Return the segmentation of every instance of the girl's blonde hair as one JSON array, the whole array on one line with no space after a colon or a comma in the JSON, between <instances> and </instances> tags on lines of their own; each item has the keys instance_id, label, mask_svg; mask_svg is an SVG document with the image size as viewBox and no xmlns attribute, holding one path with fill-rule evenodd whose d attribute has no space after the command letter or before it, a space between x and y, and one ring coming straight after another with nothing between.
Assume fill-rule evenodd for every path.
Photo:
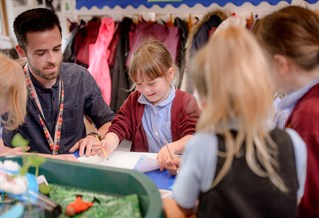
<instances>
[{"instance_id":1,"label":"girl's blonde hair","mask_svg":"<svg viewBox=\"0 0 319 218\"><path fill-rule=\"evenodd\" d=\"M0 54L0 87L1 99L6 101L9 110L7 113L7 119L1 121L3 125L6 129L12 130L16 128L23 123L26 113L26 106L27 96L26 85L22 69L18 63L2 54ZM2 104L1 107L5 107Z\"/></svg>"},{"instance_id":2,"label":"girl's blonde hair","mask_svg":"<svg viewBox=\"0 0 319 218\"><path fill-rule=\"evenodd\" d=\"M286 187L283 181L275 171L277 146L269 136L269 123L272 117L273 88L270 75L269 62L252 34L244 28L235 26L219 32L208 42L206 46L197 53L190 67L190 71L201 100L205 105L203 109L197 125L197 131L211 132L222 135L225 139L226 150L225 154L219 151L219 154L226 157L223 167L213 182L213 187L217 185L226 174L230 168L234 158L242 152L241 147L245 147L245 156L247 164L254 173L262 177L269 177L272 182L282 191L286 191ZM236 123L236 136L231 133L231 125Z\"/></svg>"},{"instance_id":3,"label":"girl's blonde hair","mask_svg":"<svg viewBox=\"0 0 319 218\"><path fill-rule=\"evenodd\" d=\"M176 76L177 68L172 57L170 53L164 45L160 42L154 39L150 38L143 42L134 53L130 61L129 70L129 77L134 83L138 81L144 81L153 80L160 77L166 77L167 73L170 68L174 69Z\"/></svg>"}]
</instances>

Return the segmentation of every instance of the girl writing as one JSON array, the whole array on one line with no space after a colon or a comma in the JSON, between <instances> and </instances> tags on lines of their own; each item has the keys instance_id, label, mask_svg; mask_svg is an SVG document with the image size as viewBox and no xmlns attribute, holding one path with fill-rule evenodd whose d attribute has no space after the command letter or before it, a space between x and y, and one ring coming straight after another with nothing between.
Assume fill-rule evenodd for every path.
<instances>
[{"instance_id":1,"label":"girl writing","mask_svg":"<svg viewBox=\"0 0 319 218\"><path fill-rule=\"evenodd\" d=\"M122 105L111 125L102 143L108 155L115 149L124 138L132 141L131 151L146 152L158 152L158 159L161 170L163 169L167 160L171 158L169 153L169 149L172 154L177 154L183 151L185 143L190 139L195 130L195 128L200 111L196 99L190 94L177 89L173 86L173 80L177 71L171 55L164 45L157 41L151 39L142 43L132 56L129 67L129 75L134 84L136 89Z\"/></svg>"}]
</instances>

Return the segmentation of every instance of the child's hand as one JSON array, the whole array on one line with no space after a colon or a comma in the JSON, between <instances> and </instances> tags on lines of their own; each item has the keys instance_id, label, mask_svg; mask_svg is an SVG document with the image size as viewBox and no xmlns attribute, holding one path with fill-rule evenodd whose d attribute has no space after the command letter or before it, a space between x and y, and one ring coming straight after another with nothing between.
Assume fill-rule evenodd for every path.
<instances>
[{"instance_id":1,"label":"child's hand","mask_svg":"<svg viewBox=\"0 0 319 218\"><path fill-rule=\"evenodd\" d=\"M162 147L158 153L157 158L160 168L161 171L164 170L166 163L168 160L172 159L175 155L174 151L175 151L170 144L166 144L168 145ZM166 146L170 147L169 148L169 151L168 148ZM171 151L171 155L170 153ZM172 154L172 157L171 156Z\"/></svg>"},{"instance_id":2,"label":"child's hand","mask_svg":"<svg viewBox=\"0 0 319 218\"><path fill-rule=\"evenodd\" d=\"M10 148L5 146L1 146L0 144L0 156L13 155L20 155L25 154L23 153L27 151L31 148L28 146L26 148L20 147Z\"/></svg>"},{"instance_id":3,"label":"child's hand","mask_svg":"<svg viewBox=\"0 0 319 218\"><path fill-rule=\"evenodd\" d=\"M103 139L97 148L96 153L97 154L101 156L103 156L107 158L108 158L110 154L111 156L111 153L118 147L113 145L110 142L104 139Z\"/></svg>"},{"instance_id":4,"label":"child's hand","mask_svg":"<svg viewBox=\"0 0 319 218\"><path fill-rule=\"evenodd\" d=\"M110 154L118 147L119 143L119 138L116 134L111 132L112 133L107 133L105 137L102 141L97 141L94 145L94 150L92 150L92 153L94 153L94 155L100 155L106 157L107 159Z\"/></svg>"},{"instance_id":5,"label":"child's hand","mask_svg":"<svg viewBox=\"0 0 319 218\"><path fill-rule=\"evenodd\" d=\"M166 162L165 167L169 172L172 175L177 175L178 173L178 172L180 165L180 157L176 157L172 160L173 159L170 159Z\"/></svg>"}]
</instances>

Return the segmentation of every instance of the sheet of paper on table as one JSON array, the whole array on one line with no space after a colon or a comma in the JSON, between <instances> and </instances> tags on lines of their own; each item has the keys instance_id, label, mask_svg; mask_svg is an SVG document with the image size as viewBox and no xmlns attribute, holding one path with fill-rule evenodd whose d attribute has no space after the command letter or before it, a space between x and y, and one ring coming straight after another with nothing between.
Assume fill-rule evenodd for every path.
<instances>
[{"instance_id":1,"label":"sheet of paper on table","mask_svg":"<svg viewBox=\"0 0 319 218\"><path fill-rule=\"evenodd\" d=\"M79 161L85 163L94 164L113 167L128 169L133 169L145 173L143 172L148 172L154 170L159 169L159 167L157 159L156 160L157 153L141 152L134 152L118 151L114 151L108 158L108 159L102 156L92 156L88 157L84 156L78 158Z\"/></svg>"}]
</instances>

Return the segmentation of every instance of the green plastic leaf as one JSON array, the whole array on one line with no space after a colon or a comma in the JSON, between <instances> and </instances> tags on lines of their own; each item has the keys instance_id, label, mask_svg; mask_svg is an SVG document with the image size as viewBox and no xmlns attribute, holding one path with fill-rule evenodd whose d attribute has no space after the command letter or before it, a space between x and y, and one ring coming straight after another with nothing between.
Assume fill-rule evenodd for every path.
<instances>
[{"instance_id":1,"label":"green plastic leaf","mask_svg":"<svg viewBox=\"0 0 319 218\"><path fill-rule=\"evenodd\" d=\"M46 162L46 159L42 157L38 156L29 156L28 158L28 162L29 162L31 166L36 167L38 167L45 162Z\"/></svg>"},{"instance_id":2,"label":"green plastic leaf","mask_svg":"<svg viewBox=\"0 0 319 218\"><path fill-rule=\"evenodd\" d=\"M24 148L28 146L29 142L29 141L24 138L20 133L16 133L13 138L11 142L12 146L17 147L24 147Z\"/></svg>"},{"instance_id":3,"label":"green plastic leaf","mask_svg":"<svg viewBox=\"0 0 319 218\"><path fill-rule=\"evenodd\" d=\"M45 158L37 156L25 156L25 155L21 158L23 158L23 165L20 169L20 173L21 175L25 175L28 171L31 166L36 168L36 172L35 175L38 176L39 168L39 166L45 162L46 160ZM28 147L29 141L24 138L21 134L17 133L16 133L13 138L11 142L11 144L15 147L22 147L25 152L26 150L27 145Z\"/></svg>"},{"instance_id":4,"label":"green plastic leaf","mask_svg":"<svg viewBox=\"0 0 319 218\"><path fill-rule=\"evenodd\" d=\"M20 175L26 175L30 167L29 163L24 164L20 169L19 172Z\"/></svg>"}]
</instances>

